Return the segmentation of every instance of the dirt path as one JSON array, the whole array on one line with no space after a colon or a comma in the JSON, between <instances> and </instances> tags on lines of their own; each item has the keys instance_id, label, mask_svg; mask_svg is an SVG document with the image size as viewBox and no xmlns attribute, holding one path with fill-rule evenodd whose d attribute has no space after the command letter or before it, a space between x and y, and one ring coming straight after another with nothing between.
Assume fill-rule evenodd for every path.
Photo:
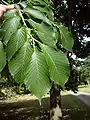
<instances>
[{"instance_id":1,"label":"dirt path","mask_svg":"<svg viewBox=\"0 0 90 120\"><path fill-rule=\"evenodd\" d=\"M49 120L49 99L48 97L43 99L42 99L41 103L42 103L41 107L38 100L35 96L27 95L23 95L25 96L20 95L20 98L18 95L17 99L5 100L0 101L0 120Z\"/></svg>"},{"instance_id":2,"label":"dirt path","mask_svg":"<svg viewBox=\"0 0 90 120\"><path fill-rule=\"evenodd\" d=\"M19 95L13 96L13 97L9 99L9 98L6 100L0 100L0 120L49 120L50 99L49 96L43 99L42 99L41 103L41 107L38 100L35 96L33 96L30 94L27 95ZM86 105L85 104L83 105L79 99L78 97L78 101L75 96L68 94L64 94L66 95L62 95L62 108L63 116L63 120L90 120L90 114L89 116L90 111L86 110L88 108L85 108Z\"/></svg>"}]
</instances>

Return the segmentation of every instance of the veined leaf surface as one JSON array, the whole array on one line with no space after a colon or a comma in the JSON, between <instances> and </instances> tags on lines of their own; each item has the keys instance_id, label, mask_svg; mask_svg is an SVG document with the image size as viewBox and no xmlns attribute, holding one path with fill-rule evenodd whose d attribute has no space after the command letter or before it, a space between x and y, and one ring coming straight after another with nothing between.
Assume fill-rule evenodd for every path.
<instances>
[{"instance_id":1,"label":"veined leaf surface","mask_svg":"<svg viewBox=\"0 0 90 120\"><path fill-rule=\"evenodd\" d=\"M5 21L4 22L2 26L3 33L2 36L3 41L5 45L7 44L10 39L11 35L17 30L20 25L20 17L19 16L15 16L15 17L10 18Z\"/></svg>"},{"instance_id":2,"label":"veined leaf surface","mask_svg":"<svg viewBox=\"0 0 90 120\"><path fill-rule=\"evenodd\" d=\"M43 50L47 63L49 67L50 77L50 79L56 82L56 83L62 85L63 87L65 83L68 79L69 75L69 63L67 58L63 52L59 51L57 51L54 49L45 45L41 45L43 44L40 45Z\"/></svg>"},{"instance_id":3,"label":"veined leaf surface","mask_svg":"<svg viewBox=\"0 0 90 120\"><path fill-rule=\"evenodd\" d=\"M6 64L6 54L5 54L2 42L0 40L0 73L2 71Z\"/></svg>"},{"instance_id":4,"label":"veined leaf surface","mask_svg":"<svg viewBox=\"0 0 90 120\"><path fill-rule=\"evenodd\" d=\"M44 14L39 11L32 8L25 8L24 12L25 10L25 13L27 13L35 18L39 19L48 24L51 25L50 21L49 20Z\"/></svg>"},{"instance_id":5,"label":"veined leaf surface","mask_svg":"<svg viewBox=\"0 0 90 120\"><path fill-rule=\"evenodd\" d=\"M53 27L49 26L46 24L42 22L43 23L38 23L30 19L27 21L36 29L36 33L39 38L43 43L53 47L54 46L56 45L58 38L57 40L57 35L55 29L54 31Z\"/></svg>"},{"instance_id":6,"label":"veined leaf surface","mask_svg":"<svg viewBox=\"0 0 90 120\"><path fill-rule=\"evenodd\" d=\"M16 55L16 56L11 59L9 63L9 68L11 73L14 77L15 80L20 83L23 83L25 78L25 73L28 65L29 65L31 58L31 56L33 52L32 48L29 42L27 41L21 48Z\"/></svg>"},{"instance_id":7,"label":"veined leaf surface","mask_svg":"<svg viewBox=\"0 0 90 120\"><path fill-rule=\"evenodd\" d=\"M47 93L50 89L50 88L49 73L47 64L45 59L43 53L39 52L40 51L35 50L32 56L32 58L27 70L25 76L26 76L24 81L26 85L27 88L40 99L41 99L41 97Z\"/></svg>"},{"instance_id":8,"label":"veined leaf surface","mask_svg":"<svg viewBox=\"0 0 90 120\"><path fill-rule=\"evenodd\" d=\"M3 16L4 20L17 16L17 10L15 9L11 10L10 10L5 13L4 14Z\"/></svg>"},{"instance_id":9,"label":"veined leaf surface","mask_svg":"<svg viewBox=\"0 0 90 120\"><path fill-rule=\"evenodd\" d=\"M8 61L12 58L15 53L20 49L25 42L26 40L27 42L27 32L26 27L22 27L16 31L11 37L7 45L6 50L8 58Z\"/></svg>"}]
</instances>

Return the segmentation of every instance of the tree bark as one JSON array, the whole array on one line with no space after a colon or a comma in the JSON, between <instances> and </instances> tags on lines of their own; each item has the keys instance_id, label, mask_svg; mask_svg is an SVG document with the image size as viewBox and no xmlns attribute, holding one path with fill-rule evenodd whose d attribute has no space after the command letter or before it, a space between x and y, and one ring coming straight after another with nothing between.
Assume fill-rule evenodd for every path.
<instances>
[{"instance_id":1,"label":"tree bark","mask_svg":"<svg viewBox=\"0 0 90 120\"><path fill-rule=\"evenodd\" d=\"M67 1L68 5L68 26L70 32L72 29L72 0L69 0Z\"/></svg>"},{"instance_id":2,"label":"tree bark","mask_svg":"<svg viewBox=\"0 0 90 120\"><path fill-rule=\"evenodd\" d=\"M53 84L51 89L50 92L50 120L62 120L62 116L61 105L61 93L60 95L61 92L60 87L58 85L54 84Z\"/></svg>"}]
</instances>

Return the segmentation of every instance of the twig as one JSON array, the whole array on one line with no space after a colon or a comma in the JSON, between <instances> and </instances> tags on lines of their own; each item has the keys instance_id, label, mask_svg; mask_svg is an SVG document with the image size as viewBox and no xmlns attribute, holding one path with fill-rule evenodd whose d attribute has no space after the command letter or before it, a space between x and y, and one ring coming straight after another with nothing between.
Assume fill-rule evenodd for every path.
<instances>
[{"instance_id":1,"label":"twig","mask_svg":"<svg viewBox=\"0 0 90 120\"><path fill-rule=\"evenodd\" d=\"M6 1L2 0L1 1L1 2L7 5L9 5Z\"/></svg>"}]
</instances>

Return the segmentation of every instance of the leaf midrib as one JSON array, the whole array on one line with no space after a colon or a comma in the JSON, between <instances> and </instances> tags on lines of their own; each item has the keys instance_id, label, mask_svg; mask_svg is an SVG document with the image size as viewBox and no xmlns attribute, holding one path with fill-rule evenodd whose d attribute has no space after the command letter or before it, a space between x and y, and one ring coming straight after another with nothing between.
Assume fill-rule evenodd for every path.
<instances>
[{"instance_id":1,"label":"leaf midrib","mask_svg":"<svg viewBox=\"0 0 90 120\"><path fill-rule=\"evenodd\" d=\"M60 76L56 66L52 58L49 54L46 49L45 50L47 53L49 57L54 65L59 76Z\"/></svg>"}]
</instances>

